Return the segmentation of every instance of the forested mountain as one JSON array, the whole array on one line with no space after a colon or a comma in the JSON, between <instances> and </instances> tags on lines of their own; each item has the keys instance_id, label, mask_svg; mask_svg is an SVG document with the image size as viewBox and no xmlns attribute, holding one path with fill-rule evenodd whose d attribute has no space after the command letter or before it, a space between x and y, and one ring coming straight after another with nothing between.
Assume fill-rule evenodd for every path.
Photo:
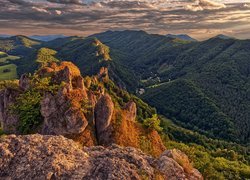
<instances>
[{"instance_id":1,"label":"forested mountain","mask_svg":"<svg viewBox=\"0 0 250 180\"><path fill-rule=\"evenodd\" d=\"M41 56L45 60L44 64L50 63L51 55L58 61L63 60L70 61L77 65L83 76L89 76L108 73L109 78L117 84L107 83L107 88L118 103L123 105L127 100L127 94L119 88L126 89L130 92L136 94L150 105L156 108L160 116L163 141L167 147L177 147L192 157L195 166L209 179L219 178L234 179L246 178L250 177L249 162L249 151L250 124L249 120L250 106L250 81L249 77L250 71L249 51L250 41L246 40L224 39L216 37L202 42L192 42L159 35L152 35L142 31L109 31L102 33L96 34L86 38L76 37L59 38L48 42L42 42L23 37L13 40L8 53L18 52L19 47L28 47L27 54L20 54L21 59L10 61L17 66L17 73L20 77L24 73L34 72L38 69ZM152 118L156 111L131 94L130 98L135 98L138 105L138 116L142 119ZM149 108L149 112L143 111ZM3 43L9 42L0 40Z\"/></svg>"},{"instance_id":2,"label":"forested mountain","mask_svg":"<svg viewBox=\"0 0 250 180\"><path fill-rule=\"evenodd\" d=\"M249 80L250 69L249 54L250 41L246 40L224 39L217 37L201 42L189 42L178 39L157 35L152 35L142 31L107 31L107 32L96 34L87 38L75 37L59 38L42 44L38 47L48 47L57 50L59 59L68 59L75 63L85 75L89 75L96 74L102 66L109 68L111 78L121 87L127 89L131 92L136 92L139 88L143 88L145 92L142 97L149 103L157 108L161 113L187 128L195 130L214 138L220 138L243 143L249 142L250 133L250 124L249 119L250 115ZM38 67L34 59L37 52L31 51L28 55L16 62L17 66L17 71L19 75L25 72L31 72ZM10 37L16 40L15 45L12 49L16 50L19 45L33 49L34 45L41 43L24 37ZM172 94L173 101L167 100L168 94ZM187 91L179 92L174 91L186 89L192 96L187 95ZM183 96L173 96L178 93L183 94ZM200 106L205 106L200 111ZM188 105L181 107L183 103ZM192 108L191 112L188 108Z\"/></svg>"},{"instance_id":3,"label":"forested mountain","mask_svg":"<svg viewBox=\"0 0 250 180\"><path fill-rule=\"evenodd\" d=\"M168 34L165 36L179 39L186 41L197 41L197 40L193 38L186 34L176 34L178 35L172 34Z\"/></svg>"},{"instance_id":4,"label":"forested mountain","mask_svg":"<svg viewBox=\"0 0 250 180\"><path fill-rule=\"evenodd\" d=\"M249 49L250 45L250 40L242 40L214 38L202 42L182 43L173 39L171 40L161 36L149 35L142 32L131 32L128 37L129 31L124 32L108 32L96 35L99 39L113 50L125 52L127 56L128 67L141 79L140 86L146 89L146 94L142 95L146 100L157 108L161 109L167 106L162 113L172 118L176 118L178 122L183 122L187 127L187 123L191 123L189 127L196 127L197 124L192 123L190 117L199 119L200 123L204 123L197 113L201 104L196 104L187 95L185 99L181 96L176 96L176 99L172 103L163 98L169 93L164 86L169 86L177 80L181 79L185 80L177 83L180 88L185 87L187 82L192 84L192 86L199 90L202 95L198 97L198 102L202 102L204 98L209 100L213 107L209 107L204 111L222 114L221 117L215 121L223 122L221 126L211 126L219 131L227 129L229 134L221 136L220 133L212 133L213 130L209 131L212 137L216 136L234 141L246 143L249 142L250 134L250 124L249 120L250 114L249 83L250 63L249 59L250 55ZM193 111L191 116L185 113L185 108L175 107L174 102L179 106L183 102L188 102ZM212 116L206 121L212 123L220 116ZM207 131L205 123L197 129ZM154 97L152 91L158 92ZM161 99L157 103L156 99ZM145 49L144 54L142 49ZM194 91L189 92L194 94Z\"/></svg>"},{"instance_id":5,"label":"forested mountain","mask_svg":"<svg viewBox=\"0 0 250 180\"><path fill-rule=\"evenodd\" d=\"M41 41L45 41L45 42L54 40L60 38L65 38L67 37L61 34L56 34L54 35L36 35L28 36L32 39L33 39Z\"/></svg>"},{"instance_id":6,"label":"forested mountain","mask_svg":"<svg viewBox=\"0 0 250 180\"><path fill-rule=\"evenodd\" d=\"M12 55L16 55L25 56L31 52L34 48L34 47L39 45L40 43L41 42L27 37L25 36L17 35L19 36L14 36L6 38L4 38L0 39L0 51L2 51Z\"/></svg>"},{"instance_id":7,"label":"forested mountain","mask_svg":"<svg viewBox=\"0 0 250 180\"><path fill-rule=\"evenodd\" d=\"M249 120L250 114L249 80L250 68L249 54L250 40L224 39L217 37L201 42L188 42L177 39L159 35L152 35L142 31L109 31L102 33L93 35L87 38L75 37L60 38L40 45L54 49L58 51L57 55L59 58L70 60L76 64L85 75L96 74L100 67L104 66L109 68L110 76L120 87L128 89L131 92L135 92L140 88L144 89L145 93L142 97L150 104L156 107L161 113L187 128L195 130L210 137L226 139L230 141L245 143L249 142L250 134L250 124ZM35 52L17 62L18 67L17 70L19 75L25 72L29 72L36 68L36 64L34 60ZM172 93L172 102L167 97ZM189 91L176 92L175 91L185 89ZM184 102L187 106L181 107ZM179 93L183 95L178 96L174 96Z\"/></svg>"}]
</instances>

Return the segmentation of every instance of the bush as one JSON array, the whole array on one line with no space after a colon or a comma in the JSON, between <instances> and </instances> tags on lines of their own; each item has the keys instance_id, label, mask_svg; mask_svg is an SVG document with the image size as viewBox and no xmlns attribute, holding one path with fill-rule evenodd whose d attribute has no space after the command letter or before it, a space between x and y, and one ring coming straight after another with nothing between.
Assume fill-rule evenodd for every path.
<instances>
[{"instance_id":1,"label":"bush","mask_svg":"<svg viewBox=\"0 0 250 180\"><path fill-rule=\"evenodd\" d=\"M9 69L5 69L4 68L3 73L7 73L12 71Z\"/></svg>"},{"instance_id":2,"label":"bush","mask_svg":"<svg viewBox=\"0 0 250 180\"><path fill-rule=\"evenodd\" d=\"M18 130L21 132L19 133L25 134L32 133L42 122L42 117L40 113L40 106L41 96L39 92L32 91L28 91L23 94L22 94L16 99L17 101L14 105L10 107L13 112L19 116L19 123Z\"/></svg>"},{"instance_id":3,"label":"bush","mask_svg":"<svg viewBox=\"0 0 250 180\"><path fill-rule=\"evenodd\" d=\"M162 129L160 126L160 120L157 115L158 114L154 114L151 118L148 118L144 120L143 125L148 128L151 129L153 129L157 131L161 131Z\"/></svg>"},{"instance_id":4,"label":"bush","mask_svg":"<svg viewBox=\"0 0 250 180\"><path fill-rule=\"evenodd\" d=\"M0 90L7 88L11 88L16 89L18 88L18 80L3 80L5 81L0 81Z\"/></svg>"}]
</instances>

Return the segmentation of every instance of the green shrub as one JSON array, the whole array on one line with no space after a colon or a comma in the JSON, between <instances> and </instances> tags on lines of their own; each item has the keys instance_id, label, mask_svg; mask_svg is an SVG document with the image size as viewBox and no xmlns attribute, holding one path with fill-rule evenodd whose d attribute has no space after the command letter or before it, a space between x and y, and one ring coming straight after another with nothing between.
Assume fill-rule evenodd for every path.
<instances>
[{"instance_id":1,"label":"green shrub","mask_svg":"<svg viewBox=\"0 0 250 180\"><path fill-rule=\"evenodd\" d=\"M14 113L18 115L19 119L19 123L18 130L21 132L19 133L25 134L32 133L42 122L42 117L40 113L40 106L41 96L39 92L33 91L28 91L23 94L22 94L16 99L17 101L15 104L10 107L13 112Z\"/></svg>"},{"instance_id":2,"label":"green shrub","mask_svg":"<svg viewBox=\"0 0 250 180\"><path fill-rule=\"evenodd\" d=\"M143 125L148 128L151 129L153 129L157 131L161 131L162 129L160 126L160 120L157 115L158 114L154 114L151 118L148 118L144 120Z\"/></svg>"},{"instance_id":3,"label":"green shrub","mask_svg":"<svg viewBox=\"0 0 250 180\"><path fill-rule=\"evenodd\" d=\"M5 81L0 81L0 90L7 88L11 88L16 89L18 88L18 80L3 80Z\"/></svg>"}]
</instances>

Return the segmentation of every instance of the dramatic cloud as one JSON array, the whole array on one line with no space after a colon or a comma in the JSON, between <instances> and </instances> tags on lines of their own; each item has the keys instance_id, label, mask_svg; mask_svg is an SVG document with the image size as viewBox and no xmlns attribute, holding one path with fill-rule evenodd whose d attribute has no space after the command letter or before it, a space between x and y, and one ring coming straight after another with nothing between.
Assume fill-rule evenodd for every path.
<instances>
[{"instance_id":1,"label":"dramatic cloud","mask_svg":"<svg viewBox=\"0 0 250 180\"><path fill-rule=\"evenodd\" d=\"M208 0L195 0L195 3L190 5L188 5L185 7L189 10L194 11L211 10L216 9L226 8L226 5L225 4L212 1Z\"/></svg>"},{"instance_id":2,"label":"dramatic cloud","mask_svg":"<svg viewBox=\"0 0 250 180\"><path fill-rule=\"evenodd\" d=\"M70 35L81 35L85 36L90 34L108 30L118 30L129 29L144 30L153 33L167 34L168 33L187 33L197 38L203 39L218 34L225 34L242 38L250 38L250 8L248 0L0 0L1 7L0 12L0 34L8 33L17 34L47 34L54 33Z\"/></svg>"},{"instance_id":3,"label":"dramatic cloud","mask_svg":"<svg viewBox=\"0 0 250 180\"><path fill-rule=\"evenodd\" d=\"M47 1L55 3L68 4L82 4L82 1L78 0L47 0Z\"/></svg>"}]
</instances>

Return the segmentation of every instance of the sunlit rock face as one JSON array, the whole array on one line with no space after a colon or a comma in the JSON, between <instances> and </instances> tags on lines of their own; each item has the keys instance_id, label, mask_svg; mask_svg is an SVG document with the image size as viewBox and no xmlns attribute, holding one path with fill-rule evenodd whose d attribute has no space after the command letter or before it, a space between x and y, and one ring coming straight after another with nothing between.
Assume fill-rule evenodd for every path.
<instances>
[{"instance_id":1,"label":"sunlit rock face","mask_svg":"<svg viewBox=\"0 0 250 180\"><path fill-rule=\"evenodd\" d=\"M166 152L159 158L154 158L134 148L128 147L125 148L115 145L110 146L105 148L101 146L95 146L82 148L77 143L62 136L51 136L35 135L19 136L11 135L0 139L0 179L35 179L38 177L42 179L127 179L140 179L144 178L151 179L169 179L171 180L178 179L182 180L187 179L199 180L203 179L199 172L192 168L190 173L188 172L170 156L171 152ZM178 151L175 153L182 153Z\"/></svg>"}]
</instances>

